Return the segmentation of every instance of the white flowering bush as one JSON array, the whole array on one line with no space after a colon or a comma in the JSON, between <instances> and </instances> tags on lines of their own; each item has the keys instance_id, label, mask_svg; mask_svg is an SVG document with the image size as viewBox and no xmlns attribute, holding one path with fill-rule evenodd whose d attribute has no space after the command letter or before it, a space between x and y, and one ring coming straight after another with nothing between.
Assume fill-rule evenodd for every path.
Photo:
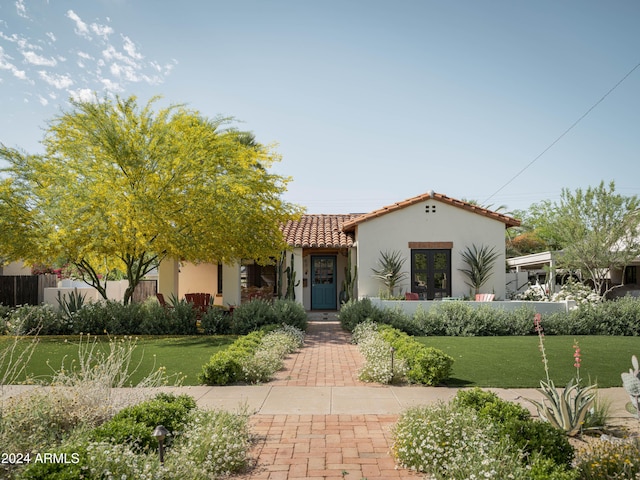
<instances>
[{"instance_id":1,"label":"white flowering bush","mask_svg":"<svg viewBox=\"0 0 640 480\"><path fill-rule=\"evenodd\" d=\"M194 415L194 419L187 427L179 442L166 452L165 465L167 472L166 478L179 478L193 480L202 480L216 478L238 472L244 469L247 464L250 441L250 435L248 423L249 418L246 413L232 413L221 410L199 411Z\"/></svg>"},{"instance_id":2,"label":"white flowering bush","mask_svg":"<svg viewBox=\"0 0 640 480\"><path fill-rule=\"evenodd\" d=\"M550 297L547 291L546 286L543 286L538 283L530 285L528 289L522 293L517 294L515 297L516 300L529 301L550 301Z\"/></svg>"},{"instance_id":3,"label":"white flowering bush","mask_svg":"<svg viewBox=\"0 0 640 480\"><path fill-rule=\"evenodd\" d=\"M403 359L392 357L392 349L390 344L384 340L378 331L377 325L371 322L364 322L359 324L354 328L352 340L356 342L361 353L365 361L363 367L359 373L359 379L366 382L375 382L384 384L388 384L400 379L406 375L407 369L406 361Z\"/></svg>"},{"instance_id":4,"label":"white flowering bush","mask_svg":"<svg viewBox=\"0 0 640 480\"><path fill-rule=\"evenodd\" d=\"M520 451L509 444L507 439L501 439L491 421L478 415L470 409L456 407L455 405L439 403L433 406L411 408L402 414L393 430L394 440L392 451L400 466L429 474L436 479L522 479L529 478L526 469L522 464Z\"/></svg>"},{"instance_id":5,"label":"white flowering bush","mask_svg":"<svg viewBox=\"0 0 640 480\"><path fill-rule=\"evenodd\" d=\"M244 380L250 383L257 383L269 381L272 377L274 373L283 368L284 364L283 360L286 355L294 352L302 346L304 341L304 332L293 326L289 325L283 325L282 327L263 336L257 348L253 354L244 357L241 362L241 368L244 376Z\"/></svg>"},{"instance_id":6,"label":"white flowering bush","mask_svg":"<svg viewBox=\"0 0 640 480\"><path fill-rule=\"evenodd\" d=\"M574 301L579 305L583 305L600 303L602 299L595 291L588 286L571 278L569 278L566 283L562 286L560 291L552 296L551 301L561 301L570 300Z\"/></svg>"},{"instance_id":7,"label":"white flowering bush","mask_svg":"<svg viewBox=\"0 0 640 480\"><path fill-rule=\"evenodd\" d=\"M252 355L245 357L241 364L242 373L246 382L255 384L269 381L272 377L274 373L283 368L283 356L279 350L267 349L259 349Z\"/></svg>"}]
</instances>

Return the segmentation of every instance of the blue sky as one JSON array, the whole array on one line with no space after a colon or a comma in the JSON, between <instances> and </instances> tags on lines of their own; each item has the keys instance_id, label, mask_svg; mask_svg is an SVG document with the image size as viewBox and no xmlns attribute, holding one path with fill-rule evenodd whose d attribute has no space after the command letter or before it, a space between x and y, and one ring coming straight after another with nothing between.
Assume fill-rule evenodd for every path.
<instances>
[{"instance_id":1,"label":"blue sky","mask_svg":"<svg viewBox=\"0 0 640 480\"><path fill-rule=\"evenodd\" d=\"M82 98L86 93L137 95L143 101L160 94L164 103L184 103L208 117L233 116L263 143L277 142L282 161L274 169L293 178L286 199L305 206L309 213L365 212L429 191L519 210L544 199L557 200L563 187L573 190L615 180L618 193L640 196L640 67L636 70L557 143L514 180L509 181L559 137L640 62L640 3L635 0L439 1L352 1L86 0L6 0L0 3L0 143L38 153L44 129L72 95Z\"/></svg>"}]
</instances>

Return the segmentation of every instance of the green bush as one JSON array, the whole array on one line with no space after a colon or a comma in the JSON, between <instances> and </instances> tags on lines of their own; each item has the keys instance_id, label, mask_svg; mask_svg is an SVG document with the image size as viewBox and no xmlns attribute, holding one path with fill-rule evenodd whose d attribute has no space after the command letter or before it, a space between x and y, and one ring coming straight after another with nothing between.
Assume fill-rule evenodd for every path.
<instances>
[{"instance_id":1,"label":"green bush","mask_svg":"<svg viewBox=\"0 0 640 480\"><path fill-rule=\"evenodd\" d=\"M574 450L564 432L554 427L548 423L530 418L525 420L517 419L511 419L501 423L499 430L500 435L508 437L513 444L524 452L527 458L534 454L553 461L556 465L564 467L566 469L570 468L574 455Z\"/></svg>"},{"instance_id":2,"label":"green bush","mask_svg":"<svg viewBox=\"0 0 640 480\"><path fill-rule=\"evenodd\" d=\"M405 333L386 325L382 325L379 329L383 339L389 343L395 350L395 355L399 358L405 361L408 369L406 376L410 382L428 385L437 385L450 376L454 359L438 349L424 346Z\"/></svg>"},{"instance_id":3,"label":"green bush","mask_svg":"<svg viewBox=\"0 0 640 480\"><path fill-rule=\"evenodd\" d=\"M218 307L214 307L207 310L202 316L200 320L200 327L205 335L225 335L231 333L231 316L227 310Z\"/></svg>"},{"instance_id":4,"label":"green bush","mask_svg":"<svg viewBox=\"0 0 640 480\"><path fill-rule=\"evenodd\" d=\"M245 335L266 325L278 323L278 320L270 303L261 299L257 299L250 302L242 304L234 309L232 323L232 333L239 335Z\"/></svg>"},{"instance_id":5,"label":"green bush","mask_svg":"<svg viewBox=\"0 0 640 480\"><path fill-rule=\"evenodd\" d=\"M534 454L551 461L564 469L570 467L574 455L574 451L565 434L548 423L532 419L528 410L518 404L500 399L495 393L477 388L458 391L452 403L462 408L470 408L477 412L479 416L490 419L496 426L500 436L509 438L512 443L524 453L526 461L532 461Z\"/></svg>"},{"instance_id":6,"label":"green bush","mask_svg":"<svg viewBox=\"0 0 640 480\"><path fill-rule=\"evenodd\" d=\"M194 399L186 395L176 396L172 394L161 393L151 400L143 402L133 406L125 408L116 414L112 419L95 429L91 435L92 440L110 442L116 444L126 443L138 450L147 450L157 448L157 440L152 435L154 428L159 425L163 425L171 434L167 439L168 445L180 434L190 417L190 413L196 406Z\"/></svg>"},{"instance_id":7,"label":"green bush","mask_svg":"<svg viewBox=\"0 0 640 480\"><path fill-rule=\"evenodd\" d=\"M476 387L471 389L460 390L453 399L453 403L461 407L470 408L477 412L480 416L489 418L493 421L502 422L513 420L525 420L530 418L529 410L513 402L509 402L501 399L493 392Z\"/></svg>"},{"instance_id":8,"label":"green bush","mask_svg":"<svg viewBox=\"0 0 640 480\"><path fill-rule=\"evenodd\" d=\"M32 456L31 462L14 478L19 478L22 480L74 480L86 478L86 471L88 460L87 443L74 442L56 448L40 452L40 454L49 453L53 453L59 455L63 455L67 462L36 462Z\"/></svg>"},{"instance_id":9,"label":"green bush","mask_svg":"<svg viewBox=\"0 0 640 480\"><path fill-rule=\"evenodd\" d=\"M342 326L346 330L350 332L354 329L357 324L368 320L375 323L384 323L384 314L382 310L372 304L370 300L366 298L361 300L350 300L342 305L338 316Z\"/></svg>"},{"instance_id":10,"label":"green bush","mask_svg":"<svg viewBox=\"0 0 640 480\"><path fill-rule=\"evenodd\" d=\"M246 359L254 355L258 348L262 338L266 334L262 331L255 331L239 338L225 350L217 352L212 356L208 363L203 366L202 371L199 375L199 381L207 385L226 385L244 380L243 365Z\"/></svg>"},{"instance_id":11,"label":"green bush","mask_svg":"<svg viewBox=\"0 0 640 480\"><path fill-rule=\"evenodd\" d=\"M48 305L37 306L23 305L12 311L8 321L10 334L19 335L26 335L38 332L41 335L66 335L72 333L72 328L69 322L63 319L52 306Z\"/></svg>"},{"instance_id":12,"label":"green bush","mask_svg":"<svg viewBox=\"0 0 640 480\"><path fill-rule=\"evenodd\" d=\"M274 301L272 306L277 324L284 324L293 326L301 330L306 330L307 326L307 314L302 304L292 300L279 299Z\"/></svg>"}]
</instances>

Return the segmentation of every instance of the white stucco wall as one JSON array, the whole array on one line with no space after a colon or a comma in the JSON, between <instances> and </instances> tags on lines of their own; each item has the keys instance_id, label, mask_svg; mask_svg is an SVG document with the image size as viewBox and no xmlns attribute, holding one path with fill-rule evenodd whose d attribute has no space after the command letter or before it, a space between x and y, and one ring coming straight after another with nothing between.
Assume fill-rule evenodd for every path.
<instances>
[{"instance_id":1,"label":"white stucco wall","mask_svg":"<svg viewBox=\"0 0 640 480\"><path fill-rule=\"evenodd\" d=\"M410 291L411 257L408 242L453 242L451 253L451 294L455 297L470 296L470 287L465 283L466 277L458 270L466 266L462 259L461 253L467 246L494 246L499 254L494 264L494 272L490 279L481 289L481 293L495 293L497 299L503 299L505 295L505 258L504 223L436 200L430 199L386 214L358 224L356 233L358 265L358 297L377 297L384 287L380 281L372 277L372 270L377 264L381 251L399 251L406 260L404 266L408 278L401 286L403 292ZM431 210L435 204L435 213ZM427 205L429 212L425 213Z\"/></svg>"}]
</instances>

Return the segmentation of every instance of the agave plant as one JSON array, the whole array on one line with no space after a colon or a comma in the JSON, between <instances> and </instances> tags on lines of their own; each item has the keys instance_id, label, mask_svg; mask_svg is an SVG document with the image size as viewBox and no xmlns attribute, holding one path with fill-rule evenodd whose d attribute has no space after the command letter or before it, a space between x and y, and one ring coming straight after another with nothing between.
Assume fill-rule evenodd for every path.
<instances>
[{"instance_id":1,"label":"agave plant","mask_svg":"<svg viewBox=\"0 0 640 480\"><path fill-rule=\"evenodd\" d=\"M580 432L586 416L592 407L596 399L597 389L597 385L590 385L583 387L574 379L571 379L564 390L558 390L555 386L552 380L539 382L541 385L540 392L545 396L542 402L530 400L536 408L541 419L547 421L553 426L563 431L569 436L575 436Z\"/></svg>"},{"instance_id":2,"label":"agave plant","mask_svg":"<svg viewBox=\"0 0 640 480\"><path fill-rule=\"evenodd\" d=\"M498 257L498 253L494 247L490 247L483 245L478 248L475 244L471 247L467 247L461 254L468 268L459 270L469 278L465 283L474 289L476 294L480 293L480 289L488 280L492 275L493 265Z\"/></svg>"},{"instance_id":3,"label":"agave plant","mask_svg":"<svg viewBox=\"0 0 640 480\"><path fill-rule=\"evenodd\" d=\"M402 257L400 251L385 251L380 253L380 258L378 261L378 268L371 268L374 274L373 277L380 279L387 288L389 297L393 297L396 287L407 278L407 272L401 270L402 269L406 259Z\"/></svg>"}]
</instances>

